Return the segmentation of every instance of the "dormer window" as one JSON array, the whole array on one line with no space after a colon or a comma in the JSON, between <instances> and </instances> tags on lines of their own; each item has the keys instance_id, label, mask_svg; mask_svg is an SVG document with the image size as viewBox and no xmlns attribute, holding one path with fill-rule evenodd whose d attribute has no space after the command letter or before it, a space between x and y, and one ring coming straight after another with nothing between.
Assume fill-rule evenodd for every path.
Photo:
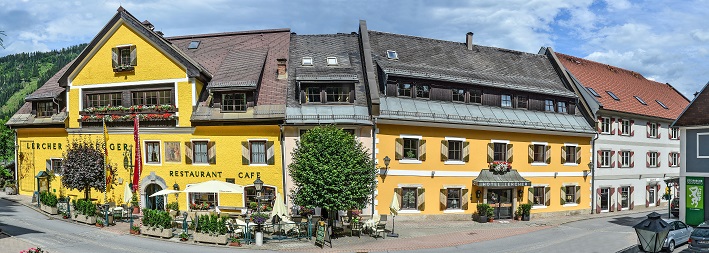
<instances>
[{"instance_id":1,"label":"dormer window","mask_svg":"<svg viewBox=\"0 0 709 253\"><path fill-rule=\"evenodd\" d=\"M137 66L137 53L135 45L125 45L123 46L119 46L112 48L112 65L114 72L133 71L135 66Z\"/></svg>"},{"instance_id":2,"label":"dormer window","mask_svg":"<svg viewBox=\"0 0 709 253\"><path fill-rule=\"evenodd\" d=\"M200 41L191 41L189 45L188 44L188 49L197 49L199 47L200 43Z\"/></svg>"},{"instance_id":3,"label":"dormer window","mask_svg":"<svg viewBox=\"0 0 709 253\"><path fill-rule=\"evenodd\" d=\"M311 57L303 57L302 60L302 65L305 66L312 66L313 64L313 58Z\"/></svg>"},{"instance_id":4,"label":"dormer window","mask_svg":"<svg viewBox=\"0 0 709 253\"><path fill-rule=\"evenodd\" d=\"M242 112L246 111L247 107L246 93L226 93L222 95L222 100L221 109L222 111L237 112Z\"/></svg>"},{"instance_id":5,"label":"dormer window","mask_svg":"<svg viewBox=\"0 0 709 253\"><path fill-rule=\"evenodd\" d=\"M637 96L634 96L641 104L646 105L648 104L644 101L644 100Z\"/></svg>"},{"instance_id":6,"label":"dormer window","mask_svg":"<svg viewBox=\"0 0 709 253\"><path fill-rule=\"evenodd\" d=\"M396 51L391 50L387 50L387 58L391 60L398 60L398 55Z\"/></svg>"},{"instance_id":7,"label":"dormer window","mask_svg":"<svg viewBox=\"0 0 709 253\"><path fill-rule=\"evenodd\" d=\"M336 57L327 57L327 65L338 65L338 61Z\"/></svg>"},{"instance_id":8,"label":"dormer window","mask_svg":"<svg viewBox=\"0 0 709 253\"><path fill-rule=\"evenodd\" d=\"M54 112L54 106L53 102L49 101L45 101L47 102L36 102L36 117L51 117Z\"/></svg>"}]
</instances>

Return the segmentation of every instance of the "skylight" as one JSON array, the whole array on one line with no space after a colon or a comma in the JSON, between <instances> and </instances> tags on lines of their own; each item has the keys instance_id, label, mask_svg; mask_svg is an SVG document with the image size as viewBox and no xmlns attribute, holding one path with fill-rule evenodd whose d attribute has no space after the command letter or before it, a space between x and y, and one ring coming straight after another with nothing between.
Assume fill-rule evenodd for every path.
<instances>
[{"instance_id":1,"label":"skylight","mask_svg":"<svg viewBox=\"0 0 709 253\"><path fill-rule=\"evenodd\" d=\"M620 100L614 93L610 91L606 91L614 100L618 101Z\"/></svg>"},{"instance_id":2,"label":"skylight","mask_svg":"<svg viewBox=\"0 0 709 253\"><path fill-rule=\"evenodd\" d=\"M589 87L586 88L591 92L592 95L597 97L601 97L593 88Z\"/></svg>"},{"instance_id":3,"label":"skylight","mask_svg":"<svg viewBox=\"0 0 709 253\"><path fill-rule=\"evenodd\" d=\"M391 50L387 50L387 58L393 60L399 59L398 58L398 53L395 51Z\"/></svg>"},{"instance_id":4,"label":"skylight","mask_svg":"<svg viewBox=\"0 0 709 253\"><path fill-rule=\"evenodd\" d=\"M655 100L657 103L665 109L669 109L664 103L658 100Z\"/></svg>"},{"instance_id":5,"label":"skylight","mask_svg":"<svg viewBox=\"0 0 709 253\"><path fill-rule=\"evenodd\" d=\"M312 66L313 64L313 58L311 57L303 57L302 60L302 65L307 66Z\"/></svg>"},{"instance_id":6,"label":"skylight","mask_svg":"<svg viewBox=\"0 0 709 253\"><path fill-rule=\"evenodd\" d=\"M641 104L646 105L647 105L647 103L639 97L638 96L634 96Z\"/></svg>"},{"instance_id":7,"label":"skylight","mask_svg":"<svg viewBox=\"0 0 709 253\"><path fill-rule=\"evenodd\" d=\"M191 41L189 45L188 44L188 49L197 49L199 47L200 43L200 41Z\"/></svg>"},{"instance_id":8,"label":"skylight","mask_svg":"<svg viewBox=\"0 0 709 253\"><path fill-rule=\"evenodd\" d=\"M327 57L327 64L330 65L337 65L338 63L338 59L335 57Z\"/></svg>"}]
</instances>

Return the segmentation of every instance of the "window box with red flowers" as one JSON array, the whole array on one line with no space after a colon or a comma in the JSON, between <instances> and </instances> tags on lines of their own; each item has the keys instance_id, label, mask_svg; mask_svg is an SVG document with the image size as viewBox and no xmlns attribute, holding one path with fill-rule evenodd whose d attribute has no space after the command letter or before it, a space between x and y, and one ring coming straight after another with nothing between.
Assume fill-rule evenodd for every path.
<instances>
[{"instance_id":1,"label":"window box with red flowers","mask_svg":"<svg viewBox=\"0 0 709 253\"><path fill-rule=\"evenodd\" d=\"M121 115L139 113L172 113L177 112L177 108L174 105L166 104L164 105L134 105L129 107L117 106L90 107L85 108L84 110L80 112L80 115L99 115L104 114Z\"/></svg>"},{"instance_id":2,"label":"window box with red flowers","mask_svg":"<svg viewBox=\"0 0 709 253\"><path fill-rule=\"evenodd\" d=\"M508 162L498 161L494 161L496 162L489 163L489 169L494 173L503 174L510 171L512 168L511 164Z\"/></svg>"},{"instance_id":3,"label":"window box with red flowers","mask_svg":"<svg viewBox=\"0 0 709 253\"><path fill-rule=\"evenodd\" d=\"M173 113L166 112L164 113L155 113L133 114L122 114L100 115L82 115L79 120L81 122L101 122L105 119L106 122L128 122L133 121L135 117L138 117L140 121L165 121L176 120L178 117Z\"/></svg>"}]
</instances>

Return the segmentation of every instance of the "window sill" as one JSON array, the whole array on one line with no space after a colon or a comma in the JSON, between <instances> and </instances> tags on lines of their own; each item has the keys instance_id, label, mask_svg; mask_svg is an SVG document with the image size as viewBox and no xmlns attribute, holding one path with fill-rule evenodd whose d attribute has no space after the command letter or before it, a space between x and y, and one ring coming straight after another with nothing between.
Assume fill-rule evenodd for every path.
<instances>
[{"instance_id":1,"label":"window sill","mask_svg":"<svg viewBox=\"0 0 709 253\"><path fill-rule=\"evenodd\" d=\"M530 166L545 166L549 165L546 163L538 162L534 162L530 164L532 165Z\"/></svg>"},{"instance_id":2,"label":"window sill","mask_svg":"<svg viewBox=\"0 0 709 253\"><path fill-rule=\"evenodd\" d=\"M444 164L447 165L465 165L465 162L461 161L457 161L453 160L455 161L445 161Z\"/></svg>"},{"instance_id":3,"label":"window sill","mask_svg":"<svg viewBox=\"0 0 709 253\"><path fill-rule=\"evenodd\" d=\"M190 165L203 166L208 166L211 164L207 163L193 163Z\"/></svg>"},{"instance_id":4,"label":"window sill","mask_svg":"<svg viewBox=\"0 0 709 253\"><path fill-rule=\"evenodd\" d=\"M259 167L264 166L270 166L267 164L249 164L249 166Z\"/></svg>"},{"instance_id":5,"label":"window sill","mask_svg":"<svg viewBox=\"0 0 709 253\"><path fill-rule=\"evenodd\" d=\"M449 210L444 210L443 213L462 213L465 211L461 209L451 209Z\"/></svg>"},{"instance_id":6,"label":"window sill","mask_svg":"<svg viewBox=\"0 0 709 253\"><path fill-rule=\"evenodd\" d=\"M158 166L162 165L162 163L158 163L152 162L150 163L146 162L145 165L154 166Z\"/></svg>"},{"instance_id":7,"label":"window sill","mask_svg":"<svg viewBox=\"0 0 709 253\"><path fill-rule=\"evenodd\" d=\"M574 163L564 163L563 166L577 166L580 164Z\"/></svg>"},{"instance_id":8,"label":"window sill","mask_svg":"<svg viewBox=\"0 0 709 253\"><path fill-rule=\"evenodd\" d=\"M577 203L573 203L571 204L564 204L563 207L575 207L579 205Z\"/></svg>"},{"instance_id":9,"label":"window sill","mask_svg":"<svg viewBox=\"0 0 709 253\"><path fill-rule=\"evenodd\" d=\"M423 161L417 160L410 159L410 160L403 159L398 161L400 162L398 163L403 164L421 164L422 162Z\"/></svg>"},{"instance_id":10,"label":"window sill","mask_svg":"<svg viewBox=\"0 0 709 253\"><path fill-rule=\"evenodd\" d=\"M401 210L397 213L404 214L419 214L422 212L418 210Z\"/></svg>"},{"instance_id":11,"label":"window sill","mask_svg":"<svg viewBox=\"0 0 709 253\"><path fill-rule=\"evenodd\" d=\"M539 209L545 209L549 207L545 205L533 205L532 208L532 210Z\"/></svg>"}]
</instances>

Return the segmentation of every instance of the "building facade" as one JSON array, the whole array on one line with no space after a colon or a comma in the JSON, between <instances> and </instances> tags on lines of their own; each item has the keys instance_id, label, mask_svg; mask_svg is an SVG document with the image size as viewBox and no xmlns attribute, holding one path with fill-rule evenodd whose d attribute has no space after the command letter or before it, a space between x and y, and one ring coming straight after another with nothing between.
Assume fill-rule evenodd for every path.
<instances>
[{"instance_id":1,"label":"building facade","mask_svg":"<svg viewBox=\"0 0 709 253\"><path fill-rule=\"evenodd\" d=\"M591 118L595 119L597 135L594 147L594 209L595 213L606 212L618 212L639 207L649 207L658 206L667 201L662 198L668 190L665 180L679 176L680 160L680 130L669 126L679 115L689 102L686 98L670 85L648 80L638 73L613 66L555 52L555 58L562 71L573 80L577 94L582 98ZM679 188L669 190L674 196Z\"/></svg>"},{"instance_id":2,"label":"building facade","mask_svg":"<svg viewBox=\"0 0 709 253\"><path fill-rule=\"evenodd\" d=\"M374 80L371 84L373 109L379 107L379 114L376 118L376 161L380 171L377 190L377 211L387 215L393 199L397 198L400 204L399 214L432 215L460 214L467 217L476 212L476 203L490 203L495 209L495 218L511 218L521 202L533 204L532 216L581 213L589 211L590 177L588 168L591 138L595 132L586 119L576 109L577 97L555 71L548 57L542 54L532 54L472 44L472 33L468 34L464 43L439 40L367 30L363 21L360 25L360 35L366 58L371 57L372 65L367 64ZM391 159L387 166L384 162L385 158Z\"/></svg>"},{"instance_id":3,"label":"building facade","mask_svg":"<svg viewBox=\"0 0 709 253\"><path fill-rule=\"evenodd\" d=\"M177 201L183 211L190 204L202 204L243 207L255 201L254 180L259 177L264 181L267 197L272 198L284 192L281 132L279 125L285 117L286 66L290 33L287 29L181 36L166 38L147 21L140 22L122 7L117 12L80 55L34 93L26 98L26 102L7 124L17 132L17 162L20 194L31 194L35 191L56 190L58 194L76 199L84 194L61 186L62 158L67 146L75 139L103 140L102 122L106 121L109 139L106 144L109 163L119 167L114 188L107 193L109 202L120 204L130 201L128 186L131 181L132 156L136 147L133 132L134 117L140 121L140 144L143 166L137 194L142 208L162 209L167 202ZM188 185L210 180L226 181L246 186L244 194L194 193L163 197L149 197L155 192L165 189L184 190ZM42 170L58 176L49 184L35 178ZM91 197L104 203L103 193L92 192Z\"/></svg>"},{"instance_id":4,"label":"building facade","mask_svg":"<svg viewBox=\"0 0 709 253\"><path fill-rule=\"evenodd\" d=\"M706 165L709 158L709 117L706 112L709 107L709 92L706 84L700 92L696 94L694 99L689 106L685 109L672 126L680 128L680 151L682 155L680 165L680 176L679 180L680 190L678 195L680 202L680 219L691 225L697 225L709 219L709 212L705 211L709 208L709 201L704 200L709 188L709 170Z\"/></svg>"}]
</instances>

